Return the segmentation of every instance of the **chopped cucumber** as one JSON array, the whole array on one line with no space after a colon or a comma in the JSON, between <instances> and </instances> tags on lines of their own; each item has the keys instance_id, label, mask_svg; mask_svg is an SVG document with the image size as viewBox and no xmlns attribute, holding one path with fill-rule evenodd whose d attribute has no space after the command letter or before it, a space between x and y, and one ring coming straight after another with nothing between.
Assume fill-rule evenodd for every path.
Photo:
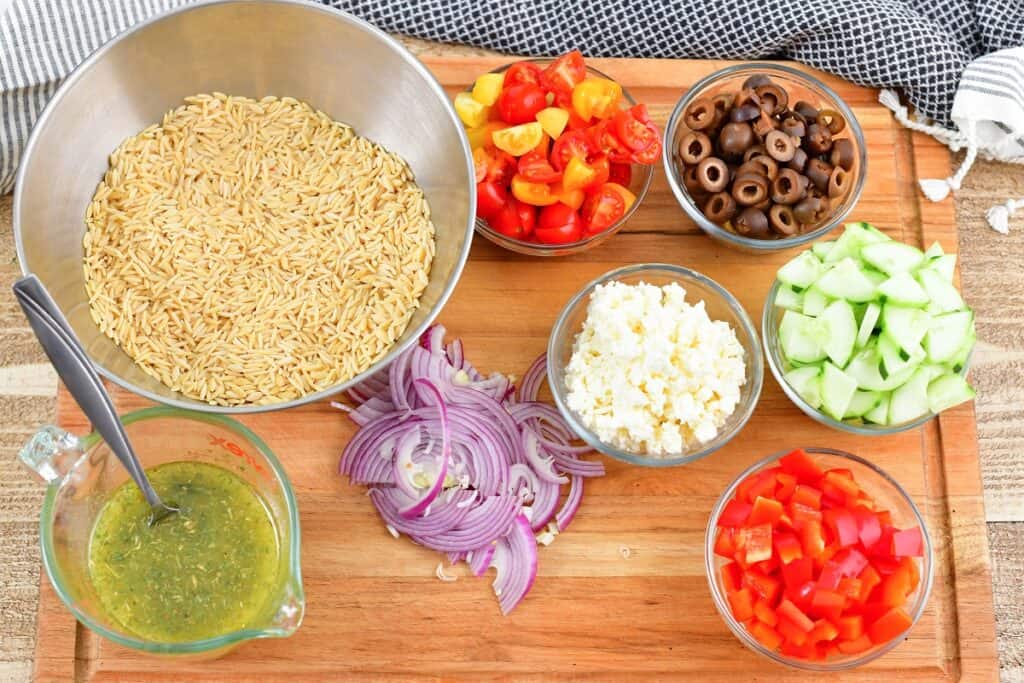
<instances>
[{"instance_id":1,"label":"chopped cucumber","mask_svg":"<svg viewBox=\"0 0 1024 683\"><path fill-rule=\"evenodd\" d=\"M840 368L845 367L852 354L857 333L857 327L853 309L849 303L841 299L833 302L827 306L818 319L827 324L827 338L823 345L826 353L833 363Z\"/></svg>"},{"instance_id":2,"label":"chopped cucumber","mask_svg":"<svg viewBox=\"0 0 1024 683\"><path fill-rule=\"evenodd\" d=\"M930 300L928 295L922 286L908 273L897 273L878 286L878 293L885 296L886 300L898 304L915 307L922 307L927 305Z\"/></svg>"},{"instance_id":3,"label":"chopped cucumber","mask_svg":"<svg viewBox=\"0 0 1024 683\"><path fill-rule=\"evenodd\" d=\"M819 316L825 309L829 302L829 298L816 287L811 287L804 292L804 297L803 314L811 316Z\"/></svg>"},{"instance_id":4,"label":"chopped cucumber","mask_svg":"<svg viewBox=\"0 0 1024 683\"><path fill-rule=\"evenodd\" d=\"M924 266L921 270L933 270L937 272L948 282L952 283L954 276L957 259L956 255L943 255L933 259Z\"/></svg>"},{"instance_id":5,"label":"chopped cucumber","mask_svg":"<svg viewBox=\"0 0 1024 683\"><path fill-rule=\"evenodd\" d=\"M956 311L933 317L927 333L924 339L924 348L930 361L936 363L946 363L956 358L962 347L965 339L970 338L973 321L973 311Z\"/></svg>"},{"instance_id":6,"label":"chopped cucumber","mask_svg":"<svg viewBox=\"0 0 1024 683\"><path fill-rule=\"evenodd\" d=\"M866 307L860 325L855 342L855 348L863 348L867 343L873 332L881 312L881 308L877 303L871 302Z\"/></svg>"},{"instance_id":7,"label":"chopped cucumber","mask_svg":"<svg viewBox=\"0 0 1024 683\"><path fill-rule=\"evenodd\" d=\"M860 258L860 252L864 245L882 241L889 241L888 237L874 229L868 229L868 223L852 223L846 225L844 232L831 248L825 258L825 263L835 263L849 257Z\"/></svg>"},{"instance_id":8,"label":"chopped cucumber","mask_svg":"<svg viewBox=\"0 0 1024 683\"><path fill-rule=\"evenodd\" d=\"M821 383L822 410L838 420L842 420L858 387L857 381L845 373L828 360L823 365L823 371Z\"/></svg>"},{"instance_id":9,"label":"chopped cucumber","mask_svg":"<svg viewBox=\"0 0 1024 683\"><path fill-rule=\"evenodd\" d=\"M865 245L860 252L864 261L881 271L891 275L898 273L912 271L922 264L924 260L924 254L917 248L903 243L892 241L888 241Z\"/></svg>"},{"instance_id":10,"label":"chopped cucumber","mask_svg":"<svg viewBox=\"0 0 1024 683\"><path fill-rule=\"evenodd\" d=\"M947 409L974 398L976 393L968 384L964 378L957 374L947 373L935 379L927 386L927 397L929 408L933 413L939 413Z\"/></svg>"},{"instance_id":11,"label":"chopped cucumber","mask_svg":"<svg viewBox=\"0 0 1024 683\"><path fill-rule=\"evenodd\" d=\"M973 329L973 322L972 328L968 337L963 341L963 345L956 355L948 363L953 371L959 373L967 364L976 341L976 334Z\"/></svg>"},{"instance_id":12,"label":"chopped cucumber","mask_svg":"<svg viewBox=\"0 0 1024 683\"><path fill-rule=\"evenodd\" d=\"M819 279L814 286L829 297L845 299L852 302L864 302L873 300L876 295L876 285L864 272L853 258L846 258L839 262Z\"/></svg>"},{"instance_id":13,"label":"chopped cucumber","mask_svg":"<svg viewBox=\"0 0 1024 683\"><path fill-rule=\"evenodd\" d=\"M856 353L844 371L856 380L860 389L875 391L891 391L900 386L912 376L916 370L912 367L905 369L898 373L891 375L882 375L882 359L876 346L870 346Z\"/></svg>"},{"instance_id":14,"label":"chopped cucumber","mask_svg":"<svg viewBox=\"0 0 1024 683\"><path fill-rule=\"evenodd\" d=\"M804 251L779 269L777 276L778 280L793 287L805 289L815 282L822 275L823 269L821 262L809 251Z\"/></svg>"},{"instance_id":15,"label":"chopped cucumber","mask_svg":"<svg viewBox=\"0 0 1024 683\"><path fill-rule=\"evenodd\" d=\"M893 391L889 409L889 424L902 424L918 418L929 413L928 388L931 378L929 369L921 367L907 381Z\"/></svg>"},{"instance_id":16,"label":"chopped cucumber","mask_svg":"<svg viewBox=\"0 0 1024 683\"><path fill-rule=\"evenodd\" d=\"M863 415L864 419L875 424L884 425L888 423L888 415L891 397L891 392L880 392L878 405L874 408Z\"/></svg>"},{"instance_id":17,"label":"chopped cucumber","mask_svg":"<svg viewBox=\"0 0 1024 683\"><path fill-rule=\"evenodd\" d=\"M812 317L806 316L788 309L783 316L779 331L780 346L786 357L791 360L806 363L822 360L826 357L824 346L828 336L827 325Z\"/></svg>"},{"instance_id":18,"label":"chopped cucumber","mask_svg":"<svg viewBox=\"0 0 1024 683\"><path fill-rule=\"evenodd\" d=\"M812 252L819 260L824 261L827 255L834 245L836 241L830 240L815 242L811 248Z\"/></svg>"},{"instance_id":19,"label":"chopped cucumber","mask_svg":"<svg viewBox=\"0 0 1024 683\"><path fill-rule=\"evenodd\" d=\"M818 365L795 368L784 375L785 381L810 405L817 410L821 405L821 370Z\"/></svg>"},{"instance_id":20,"label":"chopped cucumber","mask_svg":"<svg viewBox=\"0 0 1024 683\"><path fill-rule=\"evenodd\" d=\"M779 287L775 300L775 305L789 310L800 311L803 309L804 301L804 294L796 292L789 286L784 285Z\"/></svg>"},{"instance_id":21,"label":"chopped cucumber","mask_svg":"<svg viewBox=\"0 0 1024 683\"><path fill-rule=\"evenodd\" d=\"M934 242L925 250L924 255L925 258L931 260L940 257L944 255L944 251L940 244L936 241Z\"/></svg>"},{"instance_id":22,"label":"chopped cucumber","mask_svg":"<svg viewBox=\"0 0 1024 683\"><path fill-rule=\"evenodd\" d=\"M881 402L883 394L881 392L857 390L854 394L843 418L855 418L864 416L868 413L876 408Z\"/></svg>"},{"instance_id":23,"label":"chopped cucumber","mask_svg":"<svg viewBox=\"0 0 1024 683\"><path fill-rule=\"evenodd\" d=\"M911 354L899 347L887 334L883 333L878 339L878 351L882 359L882 368L887 376L897 375L909 368L914 371L926 358L925 350L919 348L915 353Z\"/></svg>"},{"instance_id":24,"label":"chopped cucumber","mask_svg":"<svg viewBox=\"0 0 1024 683\"><path fill-rule=\"evenodd\" d=\"M900 306L892 304L886 304L882 307L881 324L882 331L910 356L919 355L922 351L920 344L928 330L930 322L930 315L919 309Z\"/></svg>"},{"instance_id":25,"label":"chopped cucumber","mask_svg":"<svg viewBox=\"0 0 1024 683\"><path fill-rule=\"evenodd\" d=\"M952 311L962 310L966 308L964 301L954 285L936 270L922 269L917 274L917 278L930 298L930 302L925 309L930 313L936 314Z\"/></svg>"}]
</instances>

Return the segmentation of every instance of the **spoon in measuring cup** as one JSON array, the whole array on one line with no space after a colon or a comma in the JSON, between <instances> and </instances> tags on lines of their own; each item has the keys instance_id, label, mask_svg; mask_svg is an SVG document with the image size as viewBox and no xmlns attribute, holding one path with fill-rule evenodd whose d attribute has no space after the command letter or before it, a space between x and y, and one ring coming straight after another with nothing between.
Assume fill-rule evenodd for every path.
<instances>
[{"instance_id":1,"label":"spoon in measuring cup","mask_svg":"<svg viewBox=\"0 0 1024 683\"><path fill-rule=\"evenodd\" d=\"M153 488L130 443L109 395L76 336L40 280L34 275L29 275L14 283L14 293L41 345L66 387L94 427L127 470L144 495L151 508L150 526L181 510L163 502Z\"/></svg>"}]
</instances>

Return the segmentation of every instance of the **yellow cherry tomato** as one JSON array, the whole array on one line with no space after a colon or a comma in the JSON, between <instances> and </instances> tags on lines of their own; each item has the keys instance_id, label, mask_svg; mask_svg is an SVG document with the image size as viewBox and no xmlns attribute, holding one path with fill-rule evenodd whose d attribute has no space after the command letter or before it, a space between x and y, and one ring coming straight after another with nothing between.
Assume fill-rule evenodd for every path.
<instances>
[{"instance_id":1,"label":"yellow cherry tomato","mask_svg":"<svg viewBox=\"0 0 1024 683\"><path fill-rule=\"evenodd\" d=\"M472 128L466 130L471 149L492 146L493 142L492 136L494 132L509 126L499 121L488 121L482 125Z\"/></svg>"},{"instance_id":2,"label":"yellow cherry tomato","mask_svg":"<svg viewBox=\"0 0 1024 683\"><path fill-rule=\"evenodd\" d=\"M520 201L535 206L545 206L553 204L559 201L558 197L552 193L552 187L545 183L536 183L525 180L523 177L517 174L512 178L511 187L513 196Z\"/></svg>"},{"instance_id":3,"label":"yellow cherry tomato","mask_svg":"<svg viewBox=\"0 0 1024 683\"><path fill-rule=\"evenodd\" d=\"M569 116L569 112L561 107L548 107L537 113L536 118L546 133L553 139L557 139L564 130L568 122Z\"/></svg>"},{"instance_id":4,"label":"yellow cherry tomato","mask_svg":"<svg viewBox=\"0 0 1024 683\"><path fill-rule=\"evenodd\" d=\"M622 93L621 86L608 79L593 77L589 77L576 85L573 89L571 101L574 110L583 120L588 122L593 118L605 119L609 118L617 112Z\"/></svg>"},{"instance_id":5,"label":"yellow cherry tomato","mask_svg":"<svg viewBox=\"0 0 1024 683\"><path fill-rule=\"evenodd\" d=\"M464 125L468 128L473 128L483 124L487 121L490 114L490 107L480 103L471 94L464 92L459 92L454 99L454 104L457 114Z\"/></svg>"},{"instance_id":6,"label":"yellow cherry tomato","mask_svg":"<svg viewBox=\"0 0 1024 683\"><path fill-rule=\"evenodd\" d=\"M534 149L543 140L544 132L539 122L530 122L492 132L492 139L495 146L501 150L518 157Z\"/></svg>"},{"instance_id":7,"label":"yellow cherry tomato","mask_svg":"<svg viewBox=\"0 0 1024 683\"><path fill-rule=\"evenodd\" d=\"M620 184L612 182L607 182L602 186L614 191L622 197L626 211L630 210L629 209L636 200L636 196L627 188Z\"/></svg>"},{"instance_id":8,"label":"yellow cherry tomato","mask_svg":"<svg viewBox=\"0 0 1024 683\"><path fill-rule=\"evenodd\" d=\"M563 173L563 185L564 189L569 190L583 189L592 183L597 176L597 171L590 166L584 161L578 157L572 156L566 166Z\"/></svg>"},{"instance_id":9,"label":"yellow cherry tomato","mask_svg":"<svg viewBox=\"0 0 1024 683\"><path fill-rule=\"evenodd\" d=\"M582 189L566 190L561 182L554 185L551 191L557 197L558 201L566 205L577 211L582 205L585 199L585 193Z\"/></svg>"},{"instance_id":10,"label":"yellow cherry tomato","mask_svg":"<svg viewBox=\"0 0 1024 683\"><path fill-rule=\"evenodd\" d=\"M490 106L494 105L499 96L503 86L504 74L497 74L489 73L481 75L477 78L472 89L472 97L483 105Z\"/></svg>"}]
</instances>

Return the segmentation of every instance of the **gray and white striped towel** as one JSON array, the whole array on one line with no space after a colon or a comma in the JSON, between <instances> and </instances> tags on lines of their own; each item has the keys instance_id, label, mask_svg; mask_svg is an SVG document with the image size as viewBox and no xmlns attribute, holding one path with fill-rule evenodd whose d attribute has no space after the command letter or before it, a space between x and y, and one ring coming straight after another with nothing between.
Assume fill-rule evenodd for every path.
<instances>
[{"instance_id":1,"label":"gray and white striped towel","mask_svg":"<svg viewBox=\"0 0 1024 683\"><path fill-rule=\"evenodd\" d=\"M746 0L602 0L599 21L595 21L595 6L586 0L320 0L371 22L385 30L434 40L471 44L519 54L557 54L577 47L588 55L723 58L789 57L867 86L900 89L919 113L942 127L910 119L893 94L882 97L908 124L975 153L1010 160L1019 159L1019 149L1014 142L993 142L993 136L1019 142L1024 133L1020 118L1024 115L1024 0L800 0L761 0L754 6ZM0 0L0 194L11 190L22 146L43 107L72 69L111 37L154 15L197 0ZM956 175L941 183L947 192L958 185L969 164ZM942 191L924 183L925 192L938 197ZM1019 206L1009 203L1003 209L1008 213Z\"/></svg>"}]
</instances>

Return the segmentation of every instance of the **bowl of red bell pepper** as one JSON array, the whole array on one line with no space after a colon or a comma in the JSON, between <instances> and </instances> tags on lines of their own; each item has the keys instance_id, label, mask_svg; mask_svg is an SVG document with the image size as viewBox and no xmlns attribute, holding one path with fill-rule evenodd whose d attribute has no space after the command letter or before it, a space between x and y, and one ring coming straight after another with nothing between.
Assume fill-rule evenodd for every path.
<instances>
[{"instance_id":1,"label":"bowl of red bell pepper","mask_svg":"<svg viewBox=\"0 0 1024 683\"><path fill-rule=\"evenodd\" d=\"M777 662L806 670L837 671L859 666L888 652L903 640L923 613L933 582L933 551L924 521L915 504L899 484L871 462L852 454L826 448L806 448L771 455L745 470L722 495L712 513L706 536L705 563L714 602L726 624L747 647Z\"/></svg>"},{"instance_id":2,"label":"bowl of red bell pepper","mask_svg":"<svg viewBox=\"0 0 1024 683\"><path fill-rule=\"evenodd\" d=\"M525 60L506 65L479 77L470 88L455 97L455 108L466 129L474 159L477 197L477 230L494 243L522 254L556 256L580 252L598 245L616 233L634 213L649 189L654 165L661 157L662 135L643 104L638 104L622 86L605 74L587 65L578 50L553 59Z\"/></svg>"}]
</instances>

